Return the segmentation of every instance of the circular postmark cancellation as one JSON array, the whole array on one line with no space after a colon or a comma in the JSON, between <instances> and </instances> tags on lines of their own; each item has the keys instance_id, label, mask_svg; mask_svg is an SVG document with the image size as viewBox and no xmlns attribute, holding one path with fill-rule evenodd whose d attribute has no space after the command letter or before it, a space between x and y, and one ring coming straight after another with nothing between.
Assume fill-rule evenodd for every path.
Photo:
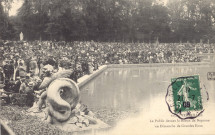
<instances>
[{"instance_id":1,"label":"circular postmark cancellation","mask_svg":"<svg viewBox=\"0 0 215 135\"><path fill-rule=\"evenodd\" d=\"M203 103L209 100L209 96L206 90L206 89L205 85L200 84L200 79L198 75L193 75L195 76L190 76L174 78L171 79L171 84L168 86L166 95L165 99L168 106L169 111L176 116L181 119L193 119L197 117L202 113L204 112L204 110Z\"/></svg>"},{"instance_id":2,"label":"circular postmark cancellation","mask_svg":"<svg viewBox=\"0 0 215 135\"><path fill-rule=\"evenodd\" d=\"M210 80L215 80L215 72L208 72L207 75L207 79Z\"/></svg>"}]
</instances>

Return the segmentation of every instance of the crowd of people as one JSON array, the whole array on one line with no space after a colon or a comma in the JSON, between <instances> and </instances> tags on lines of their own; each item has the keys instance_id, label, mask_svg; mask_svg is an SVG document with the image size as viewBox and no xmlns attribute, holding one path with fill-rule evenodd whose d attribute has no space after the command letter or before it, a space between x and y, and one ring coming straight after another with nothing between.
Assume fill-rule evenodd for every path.
<instances>
[{"instance_id":1,"label":"crowd of people","mask_svg":"<svg viewBox=\"0 0 215 135\"><path fill-rule=\"evenodd\" d=\"M2 41L0 44L0 86L5 90L3 91L25 94L29 97L29 106L31 106L33 102L34 90L38 89L38 85L43 81L44 77L56 72L66 70L71 70L73 73L70 78L77 82L77 79L86 74L89 74L98 69L99 66L107 64L130 64L153 63L163 63L196 62L202 61L198 54L205 53L214 53L215 49L214 44L204 44L200 43L196 44L186 43L167 43L169 44L161 43L121 43L95 42L91 41L83 42L71 42L37 41L30 42L22 41ZM31 82L37 82L36 85Z\"/></svg>"}]
</instances>

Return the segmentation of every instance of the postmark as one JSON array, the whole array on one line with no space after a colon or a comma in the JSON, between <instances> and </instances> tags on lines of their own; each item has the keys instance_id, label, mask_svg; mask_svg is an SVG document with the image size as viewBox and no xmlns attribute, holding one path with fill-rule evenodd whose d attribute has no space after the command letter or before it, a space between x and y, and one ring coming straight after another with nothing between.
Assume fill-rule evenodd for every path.
<instances>
[{"instance_id":1,"label":"postmark","mask_svg":"<svg viewBox=\"0 0 215 135\"><path fill-rule=\"evenodd\" d=\"M208 72L207 75L207 79L210 80L215 80L215 72Z\"/></svg>"},{"instance_id":2,"label":"postmark","mask_svg":"<svg viewBox=\"0 0 215 135\"><path fill-rule=\"evenodd\" d=\"M203 102L202 97L202 90L203 88L205 92L205 86L202 88L201 89L200 83L200 79L198 75L193 75L195 76L190 76L174 78L171 79L171 83L168 88L167 91L166 98L166 102L168 106L169 111L181 119L193 119L197 117L202 113L204 112Z\"/></svg>"}]
</instances>

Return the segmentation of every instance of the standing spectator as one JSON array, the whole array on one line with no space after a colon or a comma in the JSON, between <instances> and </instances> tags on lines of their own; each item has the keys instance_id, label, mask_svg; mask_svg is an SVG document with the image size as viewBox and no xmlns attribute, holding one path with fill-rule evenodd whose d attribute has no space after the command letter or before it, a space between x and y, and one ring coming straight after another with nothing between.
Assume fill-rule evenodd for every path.
<instances>
[{"instance_id":1,"label":"standing spectator","mask_svg":"<svg viewBox=\"0 0 215 135\"><path fill-rule=\"evenodd\" d=\"M74 69L70 77L68 77L77 83L78 83L78 72L75 68L75 71Z\"/></svg>"},{"instance_id":2,"label":"standing spectator","mask_svg":"<svg viewBox=\"0 0 215 135\"><path fill-rule=\"evenodd\" d=\"M36 59L34 56L30 61L29 66L29 70L32 75L37 75L35 76L39 75L39 70Z\"/></svg>"},{"instance_id":3,"label":"standing spectator","mask_svg":"<svg viewBox=\"0 0 215 135\"><path fill-rule=\"evenodd\" d=\"M4 81L5 79L4 74L1 66L0 68L0 85L4 85Z\"/></svg>"},{"instance_id":4,"label":"standing spectator","mask_svg":"<svg viewBox=\"0 0 215 135\"><path fill-rule=\"evenodd\" d=\"M31 107L32 105L33 107L34 99L34 93L33 86L33 82L31 81L30 74L27 74L24 82L22 82L21 86L20 84L20 88L19 90L20 94L26 94L26 105Z\"/></svg>"},{"instance_id":5,"label":"standing spectator","mask_svg":"<svg viewBox=\"0 0 215 135\"><path fill-rule=\"evenodd\" d=\"M98 63L96 58L93 62L93 67L94 67L93 71L99 70L98 69Z\"/></svg>"},{"instance_id":6,"label":"standing spectator","mask_svg":"<svg viewBox=\"0 0 215 135\"><path fill-rule=\"evenodd\" d=\"M4 67L3 65L3 70L5 75L5 79L8 80L12 80L14 72L14 68L11 62L9 61L11 60L6 60L5 63Z\"/></svg>"}]
</instances>

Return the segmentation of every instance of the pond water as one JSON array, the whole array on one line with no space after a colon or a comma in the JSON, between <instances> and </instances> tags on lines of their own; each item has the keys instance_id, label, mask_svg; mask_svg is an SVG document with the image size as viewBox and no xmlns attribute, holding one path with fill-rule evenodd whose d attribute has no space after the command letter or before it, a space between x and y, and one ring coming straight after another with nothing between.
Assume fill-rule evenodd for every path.
<instances>
[{"instance_id":1,"label":"pond water","mask_svg":"<svg viewBox=\"0 0 215 135\"><path fill-rule=\"evenodd\" d=\"M161 67L115 68L108 68L95 78L81 88L81 101L95 112L98 110L103 110L98 113L99 118L113 127L114 128L110 131L104 133L108 134L165 134L187 134L187 133L195 135L200 134L214 134L215 116L215 80L207 80L207 72L215 72L214 65L202 65L200 66L175 66ZM209 101L205 102L206 97L203 97L203 104L204 112L193 121L189 120L186 122L181 122L179 118L172 114L170 112L165 101L165 97L167 89L170 84L171 78L185 76L189 76L191 75L200 75L201 88L204 84L206 90L209 94ZM126 112L124 117L118 119L118 117L123 116L125 111ZM183 127L175 127L179 125ZM202 121L209 121L207 122L200 122Z\"/></svg>"},{"instance_id":2,"label":"pond water","mask_svg":"<svg viewBox=\"0 0 215 135\"><path fill-rule=\"evenodd\" d=\"M122 68L109 68L103 72L98 76L89 82L81 88L81 99L83 103L87 105L91 108L97 108L102 109L100 108L123 110L133 110L146 109L146 110L150 109L150 105L156 100L160 99L164 100L171 78L176 77L186 76L193 75L199 75L201 83L205 85L208 92L213 103L215 99L215 81L207 81L207 73L210 72L215 71L214 66L204 65L202 66L182 66L154 67Z\"/></svg>"}]
</instances>

